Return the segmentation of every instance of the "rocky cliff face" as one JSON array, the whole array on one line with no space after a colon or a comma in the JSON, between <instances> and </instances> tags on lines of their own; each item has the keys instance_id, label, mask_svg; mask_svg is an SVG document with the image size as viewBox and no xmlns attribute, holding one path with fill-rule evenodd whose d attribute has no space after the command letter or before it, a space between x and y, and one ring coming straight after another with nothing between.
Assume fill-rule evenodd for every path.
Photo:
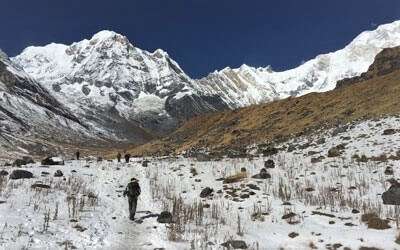
<instances>
[{"instance_id":1,"label":"rocky cliff face","mask_svg":"<svg viewBox=\"0 0 400 250\"><path fill-rule=\"evenodd\" d=\"M61 141L67 142L72 141L78 142L87 139L97 138L95 133L91 134L87 125L82 122L35 81L28 76L25 72L12 63L4 53L0 51L0 157L9 157L15 153L25 153L29 152L43 153L48 149L46 145L52 142ZM41 140L48 141L47 143L42 143Z\"/></svg>"},{"instance_id":2,"label":"rocky cliff face","mask_svg":"<svg viewBox=\"0 0 400 250\"><path fill-rule=\"evenodd\" d=\"M346 86L360 82L366 81L375 77L382 76L393 72L400 69L400 47L389 48L383 49L375 58L374 63L369 67L368 71L363 73L359 76L353 78L349 78L338 81L336 88L340 88Z\"/></svg>"}]
</instances>

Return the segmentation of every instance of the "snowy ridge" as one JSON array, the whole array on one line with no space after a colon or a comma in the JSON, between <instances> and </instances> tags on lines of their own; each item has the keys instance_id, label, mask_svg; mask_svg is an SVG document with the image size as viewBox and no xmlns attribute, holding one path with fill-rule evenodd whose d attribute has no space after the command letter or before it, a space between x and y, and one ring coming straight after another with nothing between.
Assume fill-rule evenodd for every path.
<instances>
[{"instance_id":1,"label":"snowy ridge","mask_svg":"<svg viewBox=\"0 0 400 250\"><path fill-rule=\"evenodd\" d=\"M33 152L40 154L48 150L49 140L57 134L59 140L64 140L65 142L74 141L78 142L83 140L83 138L90 139L96 138L96 129L92 128L90 133L88 127L84 124L34 80L30 78L28 74L11 62L5 54L1 52L0 55L0 158L10 158L13 154ZM45 139L45 143L40 141Z\"/></svg>"},{"instance_id":2,"label":"snowy ridge","mask_svg":"<svg viewBox=\"0 0 400 250\"><path fill-rule=\"evenodd\" d=\"M383 49L400 45L400 20L392 23L379 26L376 30L363 32L342 50L318 56L296 68L281 72L274 72L270 67L256 68L244 65L236 69L227 68L212 73L207 77L197 80L191 79L167 53L160 49L150 52L137 48L124 36L111 31L101 31L88 40L77 42L70 45L52 44L42 47L28 47L22 53L11 60L22 68L75 114L94 126L106 130L115 130L119 137L140 142L146 141L147 133L159 135L163 135L174 129L180 121L204 113L232 109L263 103L292 96L298 96L313 92L322 92L334 89L337 81L347 78L357 76L366 71L373 62L376 55ZM114 128L116 123L121 125L118 129ZM135 128L132 133L131 127Z\"/></svg>"},{"instance_id":3,"label":"snowy ridge","mask_svg":"<svg viewBox=\"0 0 400 250\"><path fill-rule=\"evenodd\" d=\"M221 94L224 100L236 107L240 107L272 101L272 100L285 98L289 96L298 96L313 92L324 92L334 89L337 81L347 78L357 76L366 71L373 62L376 55L383 49L400 45L400 20L395 22L379 26L376 30L363 32L358 36L348 45L343 49L331 53L320 55L296 68L290 70L279 72L272 71L270 67L262 68L255 68L244 65L237 69L226 68L220 71L217 71L204 78L199 80L200 83Z\"/></svg>"}]
</instances>

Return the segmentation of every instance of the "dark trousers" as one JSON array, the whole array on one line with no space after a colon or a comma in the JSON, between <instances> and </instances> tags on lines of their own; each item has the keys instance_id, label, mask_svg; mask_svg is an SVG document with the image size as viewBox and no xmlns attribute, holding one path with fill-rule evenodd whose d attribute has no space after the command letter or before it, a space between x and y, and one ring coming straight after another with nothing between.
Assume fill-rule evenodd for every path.
<instances>
[{"instance_id":1,"label":"dark trousers","mask_svg":"<svg viewBox=\"0 0 400 250\"><path fill-rule=\"evenodd\" d=\"M135 216L137 205L137 199L139 198L135 197L128 197L129 207L129 212L130 216L129 216L131 220L133 220Z\"/></svg>"}]
</instances>

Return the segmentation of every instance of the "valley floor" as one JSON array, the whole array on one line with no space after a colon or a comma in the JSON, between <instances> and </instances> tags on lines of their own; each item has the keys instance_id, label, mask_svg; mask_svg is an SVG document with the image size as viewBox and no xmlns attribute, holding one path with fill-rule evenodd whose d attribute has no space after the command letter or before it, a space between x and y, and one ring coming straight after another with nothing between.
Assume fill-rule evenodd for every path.
<instances>
[{"instance_id":1,"label":"valley floor","mask_svg":"<svg viewBox=\"0 0 400 250\"><path fill-rule=\"evenodd\" d=\"M270 156L259 156L260 145L249 149L255 156L251 159L223 159L219 161L198 162L194 159L178 158L153 158L147 167L142 166L141 159L134 159L130 164L121 164L114 161L67 161L64 166L41 167L38 163L22 168L34 173L35 179L9 180L7 176L0 178L0 248L15 249L175 249L223 249L221 244L250 249L361 249L366 246L381 249L400 249L399 240L400 210L398 206L383 205L381 194L391 186L386 180L398 177L400 172L400 117L390 117L383 119L352 124L287 142L281 145L274 145L277 151L265 150ZM139 202L136 222L128 221L127 200L122 197L122 192L131 177L139 178L142 192ZM174 224L159 224L155 216L163 211L171 211ZM276 166L266 169L271 178L257 179L251 177L259 173L267 160L272 160ZM49 185L51 189L34 189L30 186L39 181ZM53 177L54 172L59 169L66 177ZM13 167L4 167L1 169L11 172Z\"/></svg>"}]
</instances>

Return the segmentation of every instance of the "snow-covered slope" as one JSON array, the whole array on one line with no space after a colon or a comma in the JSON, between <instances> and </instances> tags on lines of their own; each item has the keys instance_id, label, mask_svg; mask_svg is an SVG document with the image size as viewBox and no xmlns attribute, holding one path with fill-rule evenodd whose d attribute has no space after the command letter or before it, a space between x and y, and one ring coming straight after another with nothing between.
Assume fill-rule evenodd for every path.
<instances>
[{"instance_id":1,"label":"snow-covered slope","mask_svg":"<svg viewBox=\"0 0 400 250\"><path fill-rule=\"evenodd\" d=\"M270 67L262 68L255 68L244 65L237 69L226 68L220 71L217 71L204 78L199 80L200 83L207 86L221 96L223 100L230 104L233 107L240 107L267 102L276 99L281 99L290 96L298 96L313 92L324 92L334 89L337 81L346 78L357 76L366 71L373 62L376 55L384 48L400 46L400 20L392 23L379 26L376 30L363 32L358 36L348 45L344 49L331 53L320 55L296 68L281 72L273 72Z\"/></svg>"},{"instance_id":2,"label":"snow-covered slope","mask_svg":"<svg viewBox=\"0 0 400 250\"><path fill-rule=\"evenodd\" d=\"M42 166L38 163L22 166L23 170L30 171L35 178L14 180L5 171L11 174L17 168L9 167L0 167L0 224L0 249L136 249L140 250L171 249L177 250L196 249L218 250L227 249L308 249L399 249L398 206L383 204L382 194L391 187L388 179L397 178L400 173L400 117L391 117L354 123L330 130L322 130L310 136L303 136L276 145L277 153L266 158L257 153L260 145L255 145L250 151L252 158L224 159L217 161L198 161L193 158L174 157L168 158L137 158L128 163L119 163L115 160L95 162L89 158L81 161L66 161L64 166ZM141 188L135 221L129 221L127 198L122 196L125 187L133 176L139 180ZM157 221L162 211L171 213L171 223L162 224ZM335 157L328 152L340 145L341 150ZM266 173L264 180L257 176L263 168ZM238 246L229 248L223 246L227 242ZM60 178L53 175L61 170L64 176ZM397 186L395 196L398 203L399 198ZM143 160L149 161L147 165L143 165ZM398 131L393 134L384 131ZM168 216L162 216L167 223Z\"/></svg>"},{"instance_id":3,"label":"snow-covered slope","mask_svg":"<svg viewBox=\"0 0 400 250\"><path fill-rule=\"evenodd\" d=\"M126 37L111 31L102 31L96 34L89 40L84 40L70 45L52 44L42 47L28 47L19 55L11 59L42 85L75 114L95 127L114 132L120 137L136 142L142 142L149 138L148 133L157 135L165 133L176 127L179 121L203 113L238 108L293 96L303 95L312 92L321 92L334 89L337 81L346 78L357 76L366 71L382 48L400 46L400 20L392 23L380 26L376 30L363 32L342 50L319 56L294 69L281 72L273 72L270 67L256 68L244 65L237 69L226 68L221 71L217 71L202 79L192 80L166 52L159 50L151 53L140 49L131 44Z\"/></svg>"},{"instance_id":4,"label":"snow-covered slope","mask_svg":"<svg viewBox=\"0 0 400 250\"><path fill-rule=\"evenodd\" d=\"M45 151L47 143L39 143L40 140L48 140L51 138L56 139L51 141L63 140L66 144L70 140L79 141L85 137L89 138L93 138L88 131L87 126L83 123L35 81L28 76L25 72L12 63L4 53L0 51L0 157L11 157L14 152L27 153L28 151L38 153Z\"/></svg>"}]
</instances>

